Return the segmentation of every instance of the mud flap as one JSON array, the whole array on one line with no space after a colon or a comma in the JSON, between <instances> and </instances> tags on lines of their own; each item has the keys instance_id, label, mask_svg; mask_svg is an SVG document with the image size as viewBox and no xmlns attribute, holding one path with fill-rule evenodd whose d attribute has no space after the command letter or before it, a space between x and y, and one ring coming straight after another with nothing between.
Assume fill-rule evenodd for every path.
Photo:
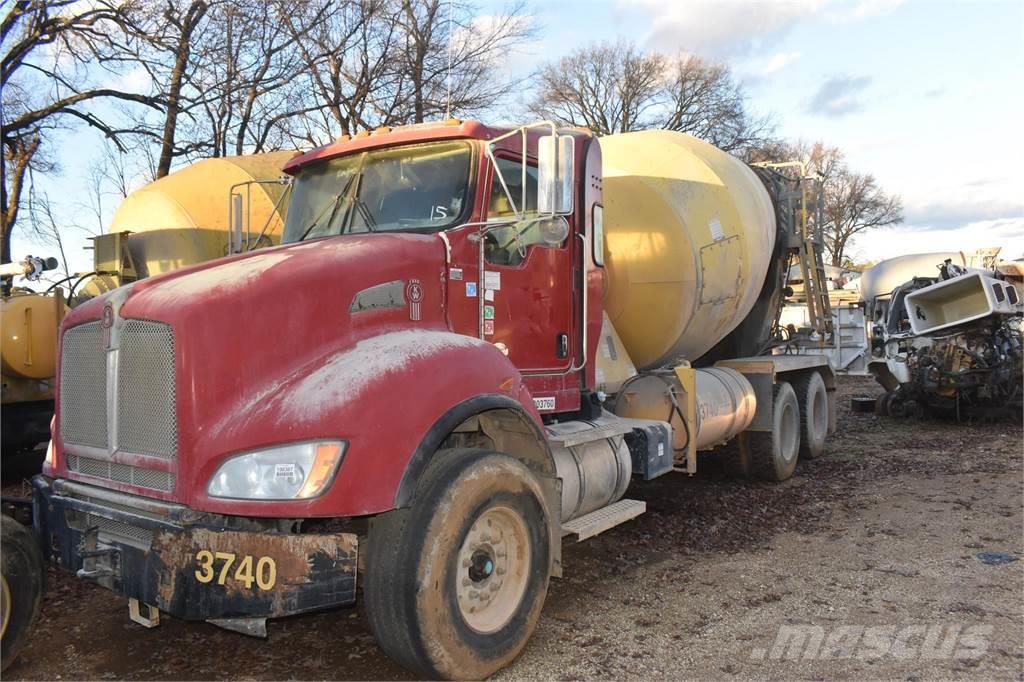
<instances>
[{"instance_id":1,"label":"mud flap","mask_svg":"<svg viewBox=\"0 0 1024 682\"><path fill-rule=\"evenodd\" d=\"M551 577L561 578L563 574L562 568L561 495L561 480L556 477L550 477L538 476L538 480L543 490L545 498L544 502L547 509L549 524L549 537L551 557Z\"/></svg>"}]
</instances>

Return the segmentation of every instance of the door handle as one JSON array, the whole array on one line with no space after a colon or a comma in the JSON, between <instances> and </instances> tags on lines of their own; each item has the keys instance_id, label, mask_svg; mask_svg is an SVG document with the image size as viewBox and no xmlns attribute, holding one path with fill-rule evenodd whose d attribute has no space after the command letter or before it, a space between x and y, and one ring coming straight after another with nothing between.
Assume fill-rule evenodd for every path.
<instances>
[{"instance_id":1,"label":"door handle","mask_svg":"<svg viewBox=\"0 0 1024 682\"><path fill-rule=\"evenodd\" d=\"M561 333L557 335L556 344L556 357L563 359L568 357L568 335L565 333Z\"/></svg>"}]
</instances>

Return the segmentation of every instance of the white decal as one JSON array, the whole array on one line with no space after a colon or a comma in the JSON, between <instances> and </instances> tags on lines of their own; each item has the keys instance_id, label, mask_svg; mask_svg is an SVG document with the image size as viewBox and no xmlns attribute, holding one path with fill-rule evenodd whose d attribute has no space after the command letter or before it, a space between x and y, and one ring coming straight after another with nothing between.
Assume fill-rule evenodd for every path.
<instances>
[{"instance_id":1,"label":"white decal","mask_svg":"<svg viewBox=\"0 0 1024 682\"><path fill-rule=\"evenodd\" d=\"M463 272L461 268L450 268L450 276L452 280L463 280Z\"/></svg>"},{"instance_id":2,"label":"white decal","mask_svg":"<svg viewBox=\"0 0 1024 682\"><path fill-rule=\"evenodd\" d=\"M485 289L494 290L496 291L501 289L501 272L485 271L485 281L484 283Z\"/></svg>"},{"instance_id":3,"label":"white decal","mask_svg":"<svg viewBox=\"0 0 1024 682\"><path fill-rule=\"evenodd\" d=\"M494 290L486 289L484 296L486 301L495 301L495 294Z\"/></svg>"},{"instance_id":4,"label":"white decal","mask_svg":"<svg viewBox=\"0 0 1024 682\"><path fill-rule=\"evenodd\" d=\"M724 234L720 220L716 217L709 222L709 227L713 240L717 242L724 238Z\"/></svg>"},{"instance_id":5,"label":"white decal","mask_svg":"<svg viewBox=\"0 0 1024 682\"><path fill-rule=\"evenodd\" d=\"M556 407L556 397L541 397L539 398L533 398L537 411L554 410Z\"/></svg>"},{"instance_id":6,"label":"white decal","mask_svg":"<svg viewBox=\"0 0 1024 682\"><path fill-rule=\"evenodd\" d=\"M659 443L658 446L658 453L657 455L659 459L664 456L665 452L665 448L664 443Z\"/></svg>"}]
</instances>

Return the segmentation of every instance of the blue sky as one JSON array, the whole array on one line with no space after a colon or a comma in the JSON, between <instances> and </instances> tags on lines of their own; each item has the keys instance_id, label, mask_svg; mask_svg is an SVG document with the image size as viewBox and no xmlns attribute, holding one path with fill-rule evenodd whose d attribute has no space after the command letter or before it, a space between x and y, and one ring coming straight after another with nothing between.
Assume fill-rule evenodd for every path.
<instances>
[{"instance_id":1,"label":"blue sky","mask_svg":"<svg viewBox=\"0 0 1024 682\"><path fill-rule=\"evenodd\" d=\"M794 139L821 140L845 149L852 168L874 174L886 190L903 196L906 220L902 226L875 231L856 240L854 254L867 260L920 251L1003 246L1003 257L1024 257L1024 2L1017 0L986 1L892 0L765 0L619 0L601 3L572 0L540 4L536 15L547 28L533 53L556 57L589 40L630 39L647 48L673 53L693 53L727 63L745 84L754 110L774 115L779 135Z\"/></svg>"},{"instance_id":2,"label":"blue sky","mask_svg":"<svg viewBox=\"0 0 1024 682\"><path fill-rule=\"evenodd\" d=\"M873 173L887 191L903 196L906 223L864 235L853 244L855 258L878 259L905 253L1002 245L1004 257L1024 257L1024 137L1024 3L1019 0L959 1L923 0L561 0L527 5L540 29L536 41L511 58L513 69L524 74L546 59L555 59L591 41L627 38L646 48L671 53L693 53L727 63L746 86L753 110L773 115L780 135L792 139L820 140L843 148L853 169ZM60 155L65 174L45 184L60 187L63 198L81 191L79 179L90 153L86 133L67 139ZM92 260L77 232L67 246L72 269L86 269ZM39 245L15 236L15 255L43 252ZM61 211L75 211L73 200L62 201Z\"/></svg>"}]
</instances>

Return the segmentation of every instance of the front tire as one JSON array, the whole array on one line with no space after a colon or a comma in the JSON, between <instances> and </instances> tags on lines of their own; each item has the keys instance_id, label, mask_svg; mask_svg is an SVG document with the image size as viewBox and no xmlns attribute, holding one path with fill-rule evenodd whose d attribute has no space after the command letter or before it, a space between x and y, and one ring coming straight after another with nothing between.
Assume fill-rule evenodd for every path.
<instances>
[{"instance_id":1,"label":"front tire","mask_svg":"<svg viewBox=\"0 0 1024 682\"><path fill-rule=\"evenodd\" d=\"M546 594L551 565L548 519L541 487L527 466L507 455L483 450L465 449L439 452L421 479L410 508L387 513L373 519L369 533L365 585L367 611L371 629L383 650L406 668L422 676L456 679L484 679L515 660L536 627Z\"/></svg>"}]
</instances>

